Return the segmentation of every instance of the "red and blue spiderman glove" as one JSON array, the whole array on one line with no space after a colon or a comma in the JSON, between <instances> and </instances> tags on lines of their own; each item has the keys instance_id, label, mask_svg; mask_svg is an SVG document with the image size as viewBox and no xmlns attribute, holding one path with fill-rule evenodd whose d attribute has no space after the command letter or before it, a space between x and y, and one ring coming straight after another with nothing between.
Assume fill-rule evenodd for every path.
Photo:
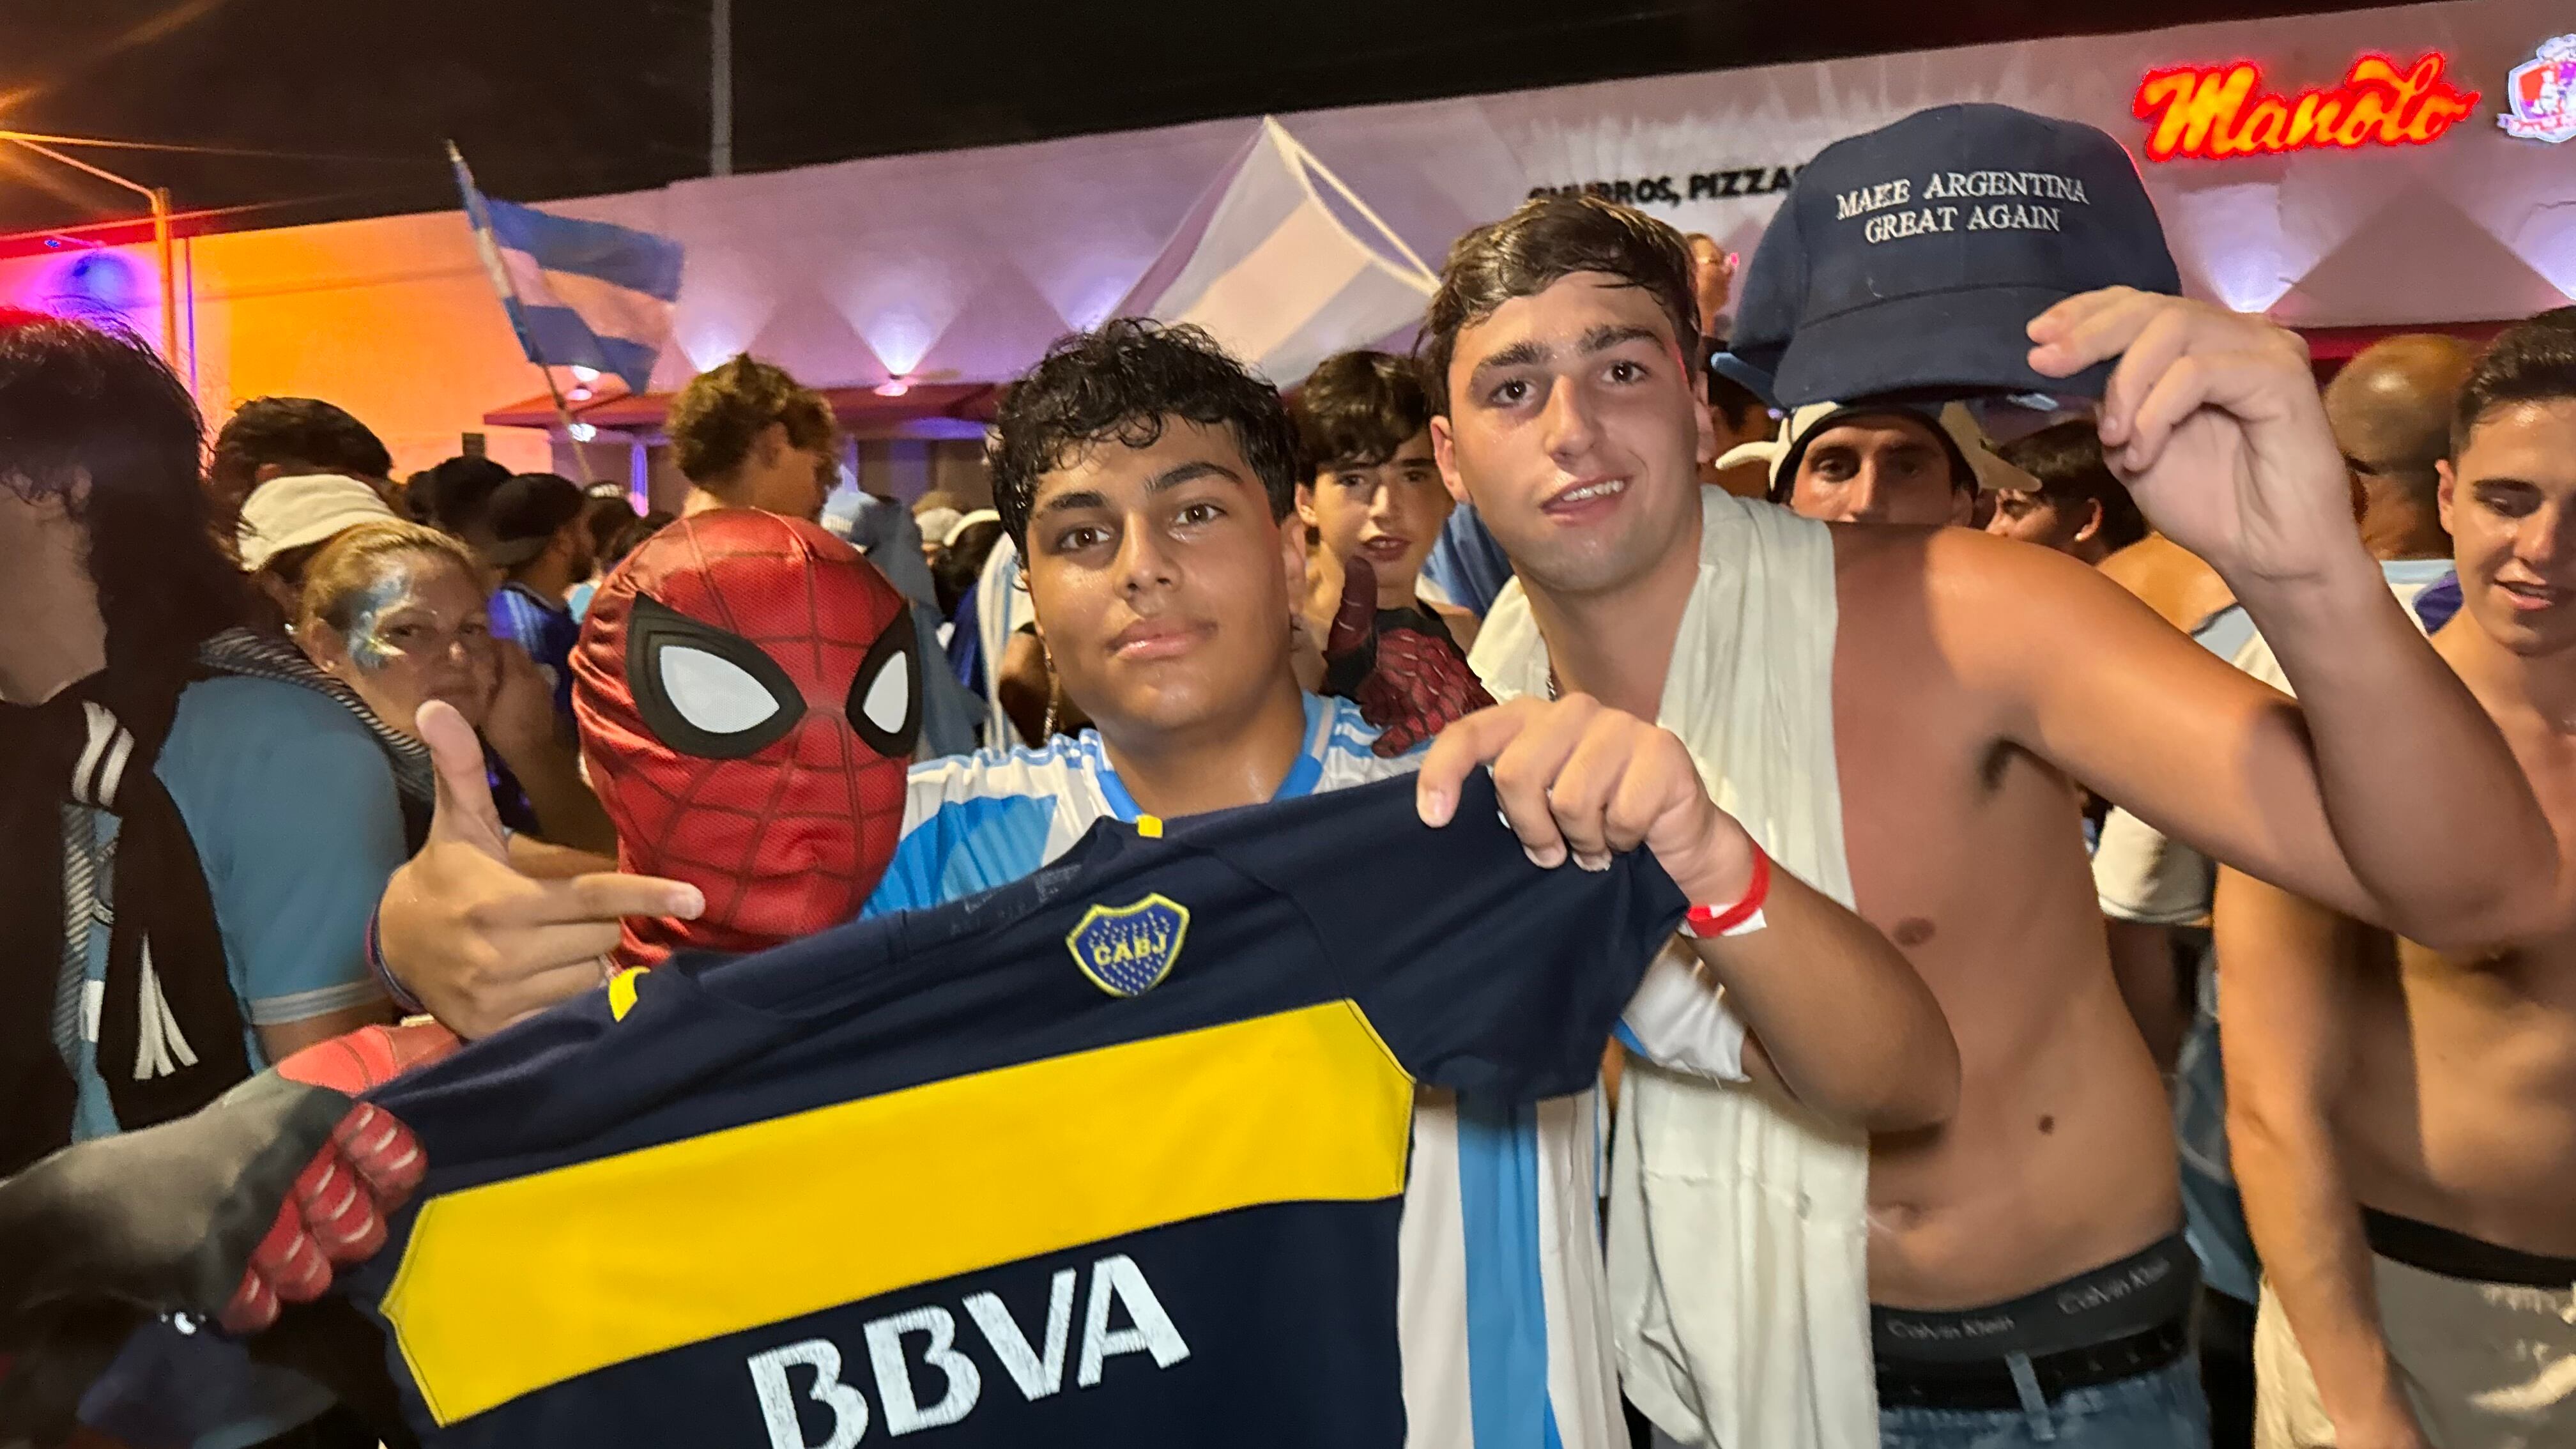
<instances>
[{"instance_id":1,"label":"red and blue spiderman glove","mask_svg":"<svg viewBox=\"0 0 2576 1449\"><path fill-rule=\"evenodd\" d=\"M415 1194L427 1168L420 1146L400 1121L357 1095L409 1068L445 1057L459 1045L443 1028L424 1025L369 1028L300 1051L186 1119L65 1148L0 1185L0 1443L59 1444L75 1430L78 1403L136 1328L156 1317L186 1314L249 1335L276 1323L283 1304L319 1299L339 1268L364 1261L386 1243L386 1216Z\"/></svg>"},{"instance_id":2,"label":"red and blue spiderman glove","mask_svg":"<svg viewBox=\"0 0 2576 1449\"><path fill-rule=\"evenodd\" d=\"M1367 558L1355 555L1347 564L1343 594L1324 649L1327 667L1322 692L1356 702L1364 719L1382 731L1372 748L1381 758L1402 755L1461 717L1494 704L1444 623L1427 608L1377 608L1374 569Z\"/></svg>"}]
</instances>

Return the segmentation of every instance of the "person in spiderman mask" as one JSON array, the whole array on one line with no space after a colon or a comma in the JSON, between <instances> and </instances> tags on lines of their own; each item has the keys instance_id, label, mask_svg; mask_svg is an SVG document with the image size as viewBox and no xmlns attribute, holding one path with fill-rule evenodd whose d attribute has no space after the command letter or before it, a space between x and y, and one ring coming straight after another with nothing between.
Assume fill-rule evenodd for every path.
<instances>
[{"instance_id":1,"label":"person in spiderman mask","mask_svg":"<svg viewBox=\"0 0 2576 1449\"><path fill-rule=\"evenodd\" d=\"M595 983L624 967L658 966L677 951L750 952L852 919L885 871L902 820L907 762L920 726L921 664L904 599L868 561L815 524L763 512L725 510L689 516L642 546L598 593L574 664L575 701L592 783L618 829L622 867L688 883L706 902L694 918L631 918L619 948L587 966ZM337 1391L395 1443L404 1442L369 1326L337 1304L313 1308L338 1266L365 1260L385 1243L385 1220L420 1184L423 1154L402 1124L355 1094L457 1051L458 1038L433 1022L366 1029L301 1051L193 1118L50 1158L0 1186L0 1444L68 1435L78 1399L134 1328L156 1315L216 1313L222 1328L261 1335L253 1351L305 1370ZM419 722L441 764L439 830L473 836L501 859L507 851L469 726L449 705L430 705Z\"/></svg>"},{"instance_id":2,"label":"person in spiderman mask","mask_svg":"<svg viewBox=\"0 0 2576 1449\"><path fill-rule=\"evenodd\" d=\"M683 948L743 954L854 919L891 859L903 820L907 763L921 728L923 667L905 599L873 564L821 526L765 512L726 510L688 516L643 545L597 594L573 664L575 707L591 776L618 829L622 869L693 885L706 901L698 917L628 917L615 966L652 967Z\"/></svg>"}]
</instances>

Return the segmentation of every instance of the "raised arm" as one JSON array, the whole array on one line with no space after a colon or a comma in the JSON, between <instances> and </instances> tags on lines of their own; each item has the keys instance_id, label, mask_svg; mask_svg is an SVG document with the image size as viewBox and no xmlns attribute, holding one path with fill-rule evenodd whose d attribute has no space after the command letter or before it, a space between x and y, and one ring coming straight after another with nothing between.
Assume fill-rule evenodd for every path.
<instances>
[{"instance_id":1,"label":"raised arm","mask_svg":"<svg viewBox=\"0 0 2576 1449\"><path fill-rule=\"evenodd\" d=\"M2345 948L2357 924L2250 877L2228 870L2221 876L2215 919L2221 974L2221 1037L2228 1088L2228 1135L2235 1173L2269 1286L2280 1302L2342 1443L2355 1449L2423 1449L2425 1441L2396 1378L2379 1324L2372 1263L2359 1211L2329 1124L2328 1106L2349 1076L2350 1060L2342 1000L2349 995Z\"/></svg>"},{"instance_id":2,"label":"raised arm","mask_svg":"<svg viewBox=\"0 0 2576 1449\"><path fill-rule=\"evenodd\" d=\"M2237 670L2169 627L2135 598L2063 555L1959 530L1945 530L1924 540L1933 645L1993 712L1989 728L2065 770L2156 829L2218 860L2350 914L2435 943L2491 940L2548 894L2514 828L2531 797L2515 773L2501 805L2462 799L2418 800L2422 776L2449 777L2439 762L2393 749L2381 781L2328 771L2299 703ZM2395 878L2383 887L2347 858L2342 840L2369 831L2451 855L2440 872L2418 857L2412 874L2393 871L2394 850L2361 853ZM2422 728L2400 696L2345 726L2351 735L2382 727L2401 740ZM2472 700L2454 754L2503 743ZM2506 822L2492 838L2477 823L2491 813ZM2554 870L2555 852L2544 833L2537 856ZM2477 876L2481 869L2514 886L2509 894Z\"/></svg>"},{"instance_id":3,"label":"raised arm","mask_svg":"<svg viewBox=\"0 0 2576 1449\"><path fill-rule=\"evenodd\" d=\"M2240 691L2196 684L2177 653L2191 647L2169 633L2150 651L2134 610L2116 648L2097 638L2072 651L2094 656L2087 681L2036 705L2051 736L2098 728L2135 748L2139 730L2098 716L2104 696L2186 691L2219 710L2218 735L2196 732L2196 748L2228 751L2222 758L2159 762L2184 765L2191 789L2246 783L2263 793L2259 812L2179 800L2174 779L2142 791L2093 773L2134 774L2121 759L2091 759L2078 772L2140 814L2234 865L2340 906L2365 897L2363 913L2431 946L2466 947L2541 930L2564 913L2556 843L2502 737L2388 592L2352 527L2348 476L2323 414L2302 343L2265 321L2182 300L2116 289L2071 299L2032 322L2032 366L2054 376L2118 356L2099 422L2108 459L2160 530L2216 567L2264 633L2305 705L2305 721ZM2072 579L2018 604L2025 619L2077 597ZM2101 678L2103 665L2131 669L2153 657L2125 689ZM2097 579L2092 620L2117 617ZM2318 841L2307 797L2328 823L2333 846Z\"/></svg>"}]
</instances>

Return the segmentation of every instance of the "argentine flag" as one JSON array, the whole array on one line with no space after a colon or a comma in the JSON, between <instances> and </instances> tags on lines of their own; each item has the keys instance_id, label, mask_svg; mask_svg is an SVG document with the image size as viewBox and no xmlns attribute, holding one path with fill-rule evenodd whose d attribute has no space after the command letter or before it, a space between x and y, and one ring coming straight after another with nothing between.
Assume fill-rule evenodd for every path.
<instances>
[{"instance_id":1,"label":"argentine flag","mask_svg":"<svg viewBox=\"0 0 2576 1449\"><path fill-rule=\"evenodd\" d=\"M448 147L477 246L528 358L539 366L586 367L621 377L632 394L645 393L656 360L671 331L670 311L681 284L683 247L664 236L607 223L562 217L481 195L460 153Z\"/></svg>"}]
</instances>

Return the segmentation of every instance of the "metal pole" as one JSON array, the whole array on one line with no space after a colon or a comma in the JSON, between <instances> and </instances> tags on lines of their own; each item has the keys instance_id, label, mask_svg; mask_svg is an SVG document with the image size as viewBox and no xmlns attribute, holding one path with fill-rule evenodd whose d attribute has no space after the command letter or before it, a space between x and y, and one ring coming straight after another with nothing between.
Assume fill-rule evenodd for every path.
<instances>
[{"instance_id":1,"label":"metal pole","mask_svg":"<svg viewBox=\"0 0 2576 1449\"><path fill-rule=\"evenodd\" d=\"M165 356L175 368L179 359L178 334L178 305L170 210L170 192L165 186L151 189L151 205L155 242L159 260L162 304L162 331Z\"/></svg>"},{"instance_id":2,"label":"metal pole","mask_svg":"<svg viewBox=\"0 0 2576 1449\"><path fill-rule=\"evenodd\" d=\"M710 151L710 174L719 177L730 175L733 169L732 43L729 0L711 0Z\"/></svg>"},{"instance_id":3,"label":"metal pole","mask_svg":"<svg viewBox=\"0 0 2576 1449\"><path fill-rule=\"evenodd\" d=\"M177 295L173 262L169 191L165 188L149 187L45 145L20 132L0 131L0 140L10 141L46 158L145 197L150 204L156 245L159 253L163 310L163 342L166 357L175 368L177 361Z\"/></svg>"}]
</instances>

